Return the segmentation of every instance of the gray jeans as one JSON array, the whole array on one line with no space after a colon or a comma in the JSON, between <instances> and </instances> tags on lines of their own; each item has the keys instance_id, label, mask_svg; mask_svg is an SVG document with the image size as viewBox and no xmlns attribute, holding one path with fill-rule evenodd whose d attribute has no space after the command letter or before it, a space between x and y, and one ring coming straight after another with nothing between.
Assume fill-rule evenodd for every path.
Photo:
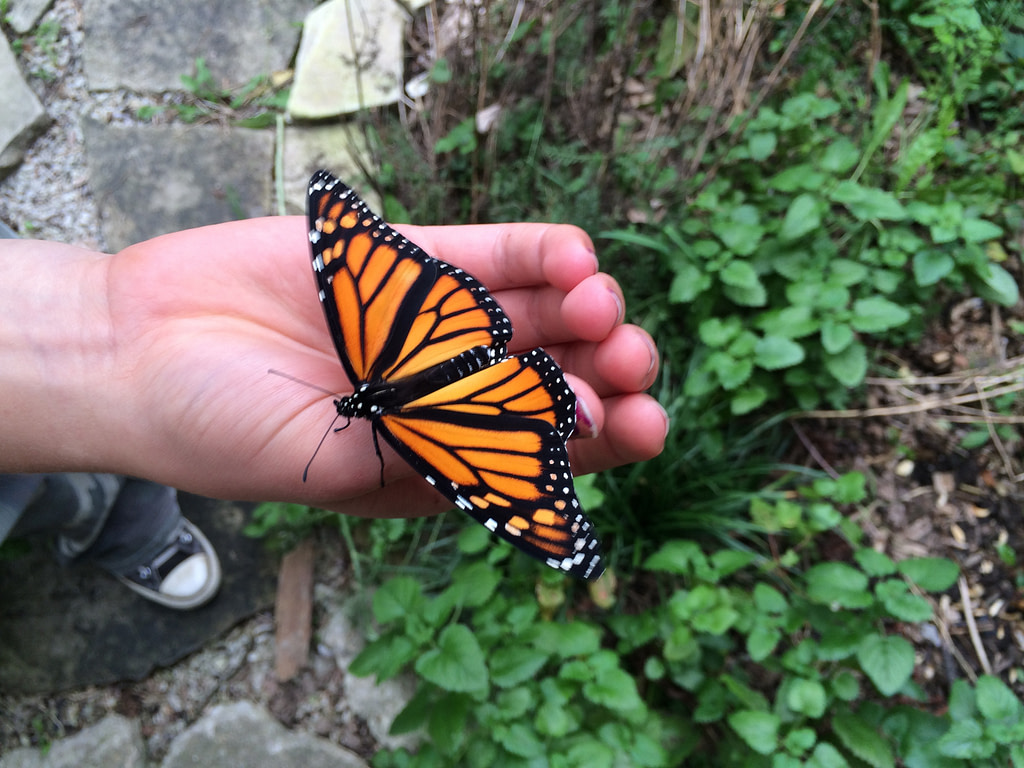
<instances>
[{"instance_id":1,"label":"gray jeans","mask_svg":"<svg viewBox=\"0 0 1024 768\"><path fill-rule=\"evenodd\" d=\"M45 533L55 535L57 558L65 564L81 557L113 572L121 572L152 559L165 548L182 520L174 489L147 481L106 474L78 473L53 474L0 474L0 542L11 536L26 536Z\"/></svg>"}]
</instances>

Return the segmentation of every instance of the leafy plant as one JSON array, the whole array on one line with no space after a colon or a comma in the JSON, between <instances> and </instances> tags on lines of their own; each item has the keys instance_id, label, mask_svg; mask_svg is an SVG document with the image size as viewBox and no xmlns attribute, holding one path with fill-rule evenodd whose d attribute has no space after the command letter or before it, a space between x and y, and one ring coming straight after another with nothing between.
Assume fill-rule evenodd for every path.
<instances>
[{"instance_id":1,"label":"leafy plant","mask_svg":"<svg viewBox=\"0 0 1024 768\"><path fill-rule=\"evenodd\" d=\"M455 536L447 526L416 552L446 552L448 571L424 585L424 573L387 580L374 597L378 633L352 668L365 675L413 675L418 691L393 730L421 730L429 739L417 753L383 752L376 766L537 765L896 766L1019 765L1018 711L994 682L958 683L957 709L949 716L937 683L914 678L914 651L903 629L932 619L928 593L944 591L957 577L956 565L939 557L897 562L868 546L851 513L866 500L867 479L854 473L831 480L786 463L786 409L843 404L855 397L876 356L914 343L945 300L969 291L1001 308L1019 301L1024 145L1019 128L1019 20L1002 5L936 0L926 3L830 4L788 63L780 58L799 39L806 6L786 5L757 43L781 55L770 74L755 65L751 80L779 88L755 94L725 86L704 102L700 77L681 77L697 49L735 65L737 48L708 46L695 7L602 1L593 13L531 4L492 6L474 18L472 41L425 68L432 87L409 122L380 117L384 198L409 204L402 217L428 222L529 219L569 221L603 234L601 264L623 282L633 319L656 335L664 372L654 392L672 415L673 429L662 457L598 477L604 507L586 505L607 544L618 580L587 594L492 545L477 526ZM728 5L750 30L758 20L753 4ZM500 106L498 121L482 129L476 113L490 104ZM1018 559L1003 546L1001 562Z\"/></svg>"},{"instance_id":2,"label":"leafy plant","mask_svg":"<svg viewBox=\"0 0 1024 768\"><path fill-rule=\"evenodd\" d=\"M932 606L919 592L942 592L957 580L956 565L939 557L896 561L852 541L853 561L803 565L815 536L825 531L860 535L835 507L864 500L864 478L854 472L837 480L819 480L782 499L757 501L750 514L795 544L772 560L739 550L706 551L694 541L668 540L643 563L641 573L658 581L665 597L652 607L612 613L585 610L588 602L554 573L508 569L506 544L458 567L446 587L431 596L417 580L401 576L387 581L373 596L373 614L381 632L350 665L353 673L386 679L405 671L417 678L416 694L391 725L394 734L423 730L431 740L414 755L402 750L377 754L374 766L495 765L744 765L806 765L867 763L873 766L922 765L919 755L942 757L957 765L964 759L997 755L1017 760L1024 710L1004 685L991 677L972 689L959 683L951 703L953 717L932 717L897 702L922 695L913 680L914 650L908 641L885 627L931 620ZM463 530L458 543L466 556L479 552L487 533L476 526ZM525 589L525 577L536 578L534 593Z\"/></svg>"},{"instance_id":3,"label":"leafy plant","mask_svg":"<svg viewBox=\"0 0 1024 768\"><path fill-rule=\"evenodd\" d=\"M312 533L314 529L339 518L339 516L328 511L299 504L279 502L264 502L254 509L249 523L243 528L242 533L247 536L265 539L271 549L283 552L291 549Z\"/></svg>"},{"instance_id":4,"label":"leafy plant","mask_svg":"<svg viewBox=\"0 0 1024 768\"><path fill-rule=\"evenodd\" d=\"M957 198L936 196L933 185L899 195L876 184L865 183L876 150L886 141L906 106L909 91L905 82L889 97L882 82L872 127L859 145L832 126L841 106L830 99L800 93L785 100L778 109L762 108L745 129L744 140L729 151L729 173L708 181L678 225L668 223L651 235L625 229L606 232L604 237L657 252L672 275L667 298L681 309L678 315L700 340L691 350L698 363L686 380L685 393L700 402L726 397L732 416L747 414L773 401L810 410L822 401L841 406L868 373L871 341L892 343L917 336L928 313L927 297L941 284L957 291L969 286L982 297L1005 306L1015 305L1020 293L1014 277L991 257L988 245L1001 239L1005 231ZM917 160L908 159L894 168L897 177Z\"/></svg>"},{"instance_id":5,"label":"leafy plant","mask_svg":"<svg viewBox=\"0 0 1024 768\"><path fill-rule=\"evenodd\" d=\"M236 126L246 128L263 128L274 124L278 114L285 109L288 96L287 91L275 91L268 76L256 76L239 89L226 88L218 83L209 69L204 58L196 58L194 75L181 75L181 82L191 97L189 101L167 105L149 105L141 107L138 112L139 119L151 119L167 109L172 109L182 121L190 123L202 118L215 116L231 119Z\"/></svg>"}]
</instances>

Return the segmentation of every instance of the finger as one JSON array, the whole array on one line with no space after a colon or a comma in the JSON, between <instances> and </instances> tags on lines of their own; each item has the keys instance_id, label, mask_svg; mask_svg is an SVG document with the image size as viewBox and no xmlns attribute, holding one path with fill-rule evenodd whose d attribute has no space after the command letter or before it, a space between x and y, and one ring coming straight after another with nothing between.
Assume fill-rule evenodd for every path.
<instances>
[{"instance_id":1,"label":"finger","mask_svg":"<svg viewBox=\"0 0 1024 768\"><path fill-rule=\"evenodd\" d=\"M575 411L576 423L571 437L575 439L583 439L596 437L603 430L605 419L604 405L601 399L590 385L585 381L571 375L567 375L566 380L576 397L576 407Z\"/></svg>"},{"instance_id":2,"label":"finger","mask_svg":"<svg viewBox=\"0 0 1024 768\"><path fill-rule=\"evenodd\" d=\"M431 255L466 270L493 292L509 288L549 284L566 292L570 291L584 279L598 272L597 259L589 236L578 227L543 223L516 223L511 224L473 225L453 227L421 227L410 225L397 225L399 231Z\"/></svg>"},{"instance_id":3,"label":"finger","mask_svg":"<svg viewBox=\"0 0 1024 768\"><path fill-rule=\"evenodd\" d=\"M569 448L574 474L585 474L653 458L662 451L669 427L668 417L663 408L652 397L642 394L632 394L604 400L604 430L593 440L576 440L570 442Z\"/></svg>"},{"instance_id":4,"label":"finger","mask_svg":"<svg viewBox=\"0 0 1024 768\"><path fill-rule=\"evenodd\" d=\"M659 356L652 338L642 329L634 325L628 324L616 327L603 341L548 346L546 350L556 359L565 371L588 382L601 398L626 393L642 392L651 386L658 376Z\"/></svg>"},{"instance_id":5,"label":"finger","mask_svg":"<svg viewBox=\"0 0 1024 768\"><path fill-rule=\"evenodd\" d=\"M619 285L612 277L603 272L584 278L572 291L566 293L554 287L503 290L495 296L511 319L515 332L513 347L518 350L579 340L599 341L605 338L622 319L624 311L624 302Z\"/></svg>"}]
</instances>

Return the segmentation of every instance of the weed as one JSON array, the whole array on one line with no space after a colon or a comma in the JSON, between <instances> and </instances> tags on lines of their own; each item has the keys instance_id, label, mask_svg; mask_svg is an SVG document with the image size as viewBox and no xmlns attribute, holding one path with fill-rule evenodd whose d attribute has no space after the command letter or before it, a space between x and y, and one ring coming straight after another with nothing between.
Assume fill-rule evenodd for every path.
<instances>
[{"instance_id":1,"label":"weed","mask_svg":"<svg viewBox=\"0 0 1024 768\"><path fill-rule=\"evenodd\" d=\"M181 75L181 82L190 96L188 101L166 105L145 105L136 112L140 119L149 120L169 109L183 122L190 123L205 119L218 119L229 120L236 126L246 128L263 128L274 124L278 114L284 110L288 94L274 89L268 76L256 76L239 89L233 89L222 86L217 82L203 58L197 58L195 64L195 75Z\"/></svg>"}]
</instances>

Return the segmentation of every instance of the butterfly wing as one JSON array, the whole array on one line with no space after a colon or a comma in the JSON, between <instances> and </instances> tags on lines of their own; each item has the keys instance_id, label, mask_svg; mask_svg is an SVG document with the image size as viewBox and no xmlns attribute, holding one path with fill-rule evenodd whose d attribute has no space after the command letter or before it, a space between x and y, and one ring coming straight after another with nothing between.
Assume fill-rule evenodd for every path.
<instances>
[{"instance_id":1,"label":"butterfly wing","mask_svg":"<svg viewBox=\"0 0 1024 768\"><path fill-rule=\"evenodd\" d=\"M415 469L453 503L500 536L546 564L582 578L595 579L605 570L597 541L575 495L565 442L575 426L575 398L556 363L542 350L506 359L506 346L512 335L511 322L481 283L462 271L428 255L378 218L353 191L326 171L318 171L311 179L308 192L309 236L320 299L336 350L357 393L338 402L363 403L347 413L372 419L375 430Z\"/></svg>"},{"instance_id":2,"label":"butterfly wing","mask_svg":"<svg viewBox=\"0 0 1024 768\"><path fill-rule=\"evenodd\" d=\"M575 398L556 363L540 348L529 353L509 358L426 394L377 419L377 430L394 449L449 500L505 540L542 562L581 578L596 579L605 569L591 522L584 515L575 494L565 443L575 424Z\"/></svg>"},{"instance_id":3,"label":"butterfly wing","mask_svg":"<svg viewBox=\"0 0 1024 768\"><path fill-rule=\"evenodd\" d=\"M351 189L325 171L318 171L310 181L308 195L309 236L312 247L314 272L329 329L343 365L354 387L366 382L393 381L410 377L468 353L470 369L502 359L513 328L504 312L475 277L429 256L381 220Z\"/></svg>"}]
</instances>

